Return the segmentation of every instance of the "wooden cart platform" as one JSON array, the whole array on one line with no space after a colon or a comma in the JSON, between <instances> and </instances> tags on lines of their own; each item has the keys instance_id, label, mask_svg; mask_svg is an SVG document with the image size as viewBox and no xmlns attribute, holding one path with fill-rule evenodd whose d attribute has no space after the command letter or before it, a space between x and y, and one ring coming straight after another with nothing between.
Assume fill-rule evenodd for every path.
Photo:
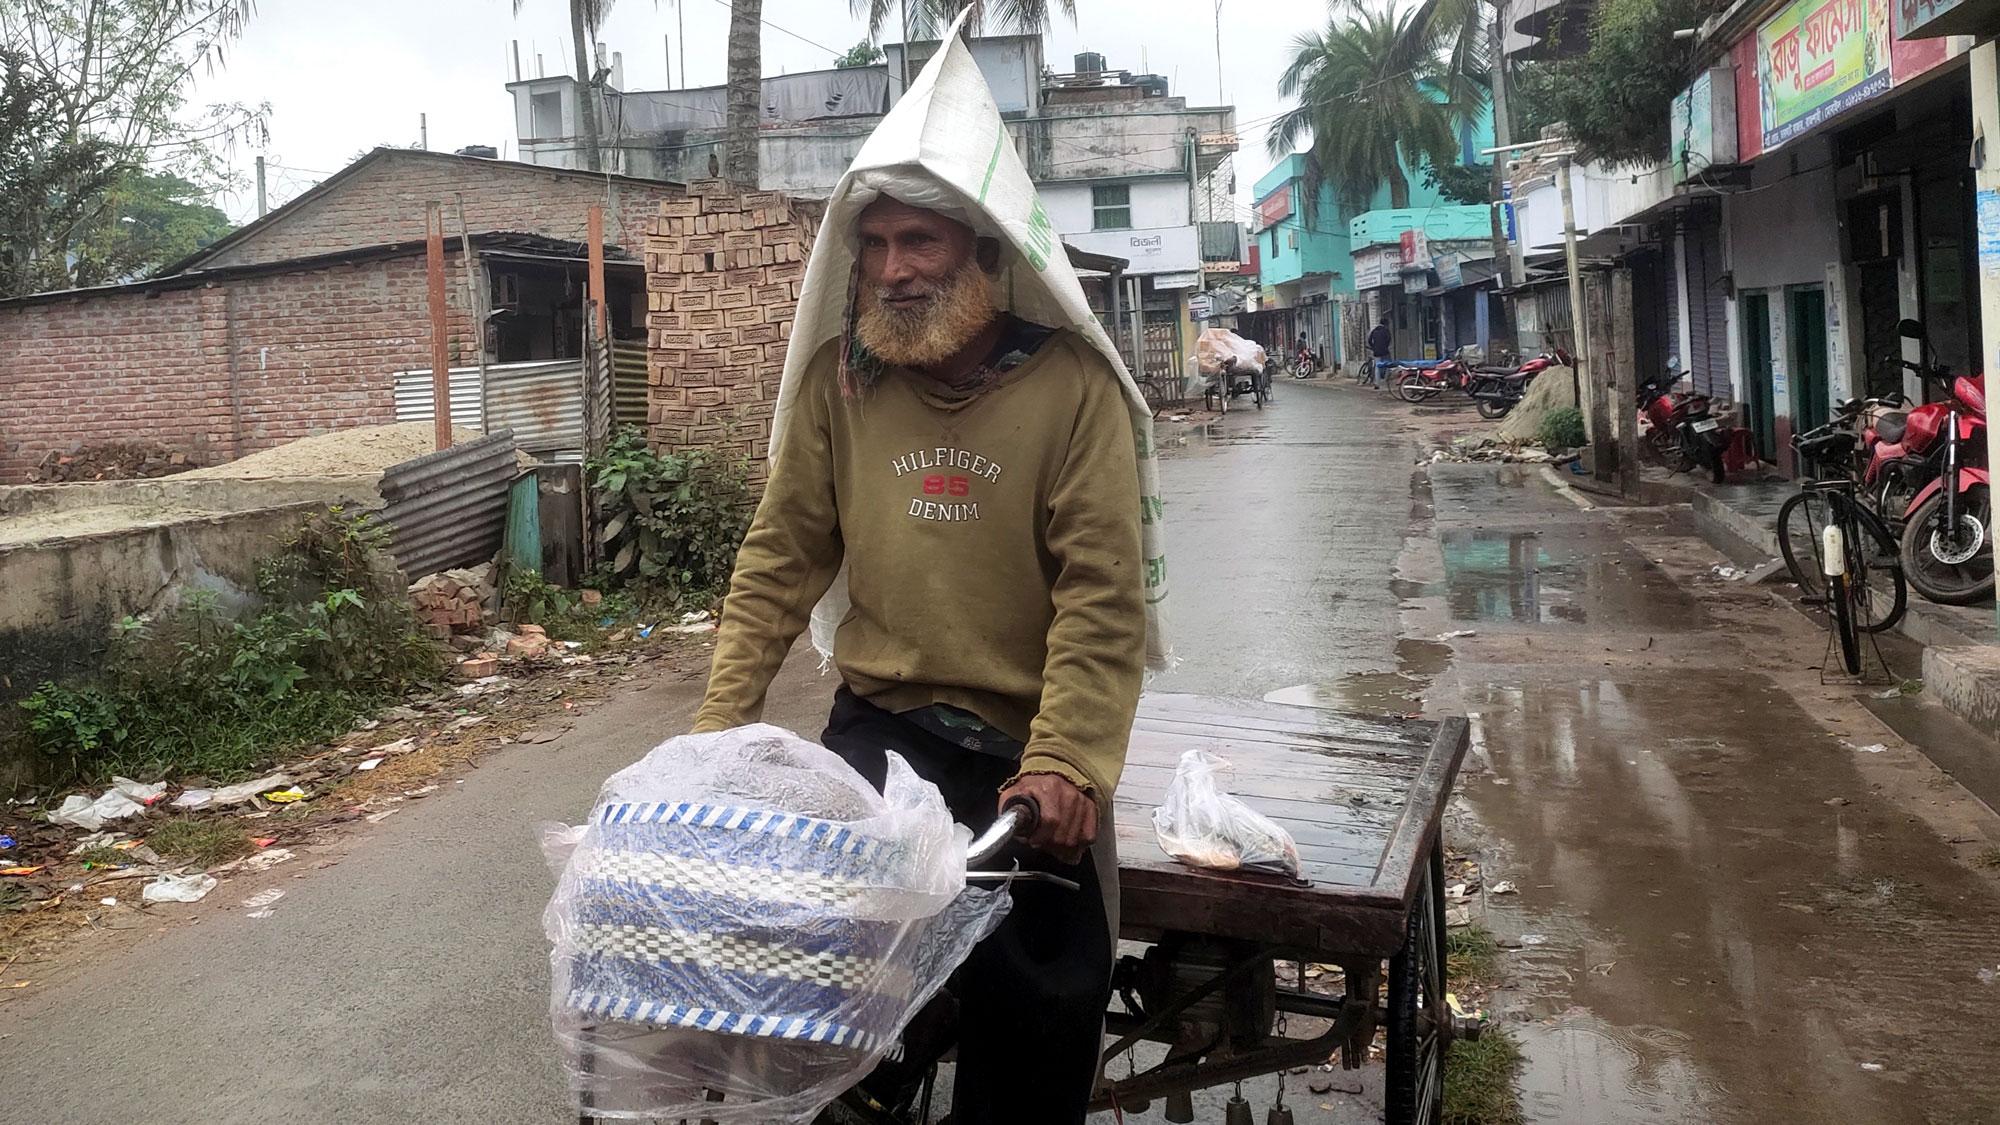
<instances>
[{"instance_id":1,"label":"wooden cart platform","mask_svg":"<svg viewBox=\"0 0 2000 1125\"><path fill-rule=\"evenodd\" d=\"M1116 1039L1104 1053L1107 1077L1096 1104L1135 1108L1158 1096L1185 1099L1187 1091L1340 1056L1351 1066L1361 1065L1378 1026L1388 1032L1387 1120L1393 1125L1428 1125L1438 1119L1442 1097L1442 1057L1453 1036L1477 1035L1477 1024L1454 1018L1445 1001L1441 818L1470 739L1465 719L1426 721L1185 695L1150 695L1142 699L1116 800L1120 862L1121 938L1151 944L1146 956L1122 958L1117 979L1120 1001L1106 1017ZM1302 858L1302 878L1193 868L1164 854L1151 822L1183 753L1199 747L1231 763L1225 789L1290 832ZM1345 997L1319 995L1273 971L1278 962L1335 964L1344 970ZM1165 1061L1113 1080L1113 1060L1143 1039L1170 1044ZM1284 1035L1281 1013L1325 1020L1325 1030L1303 1037Z\"/></svg>"}]
</instances>

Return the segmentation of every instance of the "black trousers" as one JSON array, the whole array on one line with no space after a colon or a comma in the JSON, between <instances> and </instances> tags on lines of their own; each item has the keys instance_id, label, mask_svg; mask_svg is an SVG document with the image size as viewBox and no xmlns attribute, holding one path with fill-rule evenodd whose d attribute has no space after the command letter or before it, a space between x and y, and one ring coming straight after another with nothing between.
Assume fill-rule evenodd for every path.
<instances>
[{"instance_id":1,"label":"black trousers","mask_svg":"<svg viewBox=\"0 0 2000 1125\"><path fill-rule=\"evenodd\" d=\"M1017 882L1012 889L1012 908L997 931L978 946L948 987L958 1006L958 1055L952 1105L954 1125L1081 1125L1096 1076L1104 1013L1109 996L1113 947L1096 870L1089 854L1078 865L1063 864L1041 852L1015 844L991 865L997 869L1041 869L1078 882L1077 892L1047 884ZM964 749L840 689L821 741L881 789L886 775L885 751L894 750L921 776L937 785L955 817L978 833L997 817L997 794L1017 768L1013 761Z\"/></svg>"}]
</instances>

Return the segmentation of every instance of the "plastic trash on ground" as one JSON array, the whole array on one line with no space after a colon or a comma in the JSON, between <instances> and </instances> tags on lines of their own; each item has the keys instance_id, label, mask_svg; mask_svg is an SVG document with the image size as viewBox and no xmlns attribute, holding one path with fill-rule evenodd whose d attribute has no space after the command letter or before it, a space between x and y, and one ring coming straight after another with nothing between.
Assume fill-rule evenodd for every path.
<instances>
[{"instance_id":1,"label":"plastic trash on ground","mask_svg":"<svg viewBox=\"0 0 2000 1125\"><path fill-rule=\"evenodd\" d=\"M1301 865L1296 843L1284 829L1224 790L1220 776L1228 764L1201 748L1184 753L1169 784L1163 804L1152 813L1156 835L1163 850L1176 859L1195 866L1224 870L1258 870L1300 877Z\"/></svg>"},{"instance_id":2,"label":"plastic trash on ground","mask_svg":"<svg viewBox=\"0 0 2000 1125\"><path fill-rule=\"evenodd\" d=\"M147 903L172 902L197 902L208 894L219 882L215 877L201 873L186 875L163 874L144 886L142 892L143 901Z\"/></svg>"},{"instance_id":3,"label":"plastic trash on ground","mask_svg":"<svg viewBox=\"0 0 2000 1125\"><path fill-rule=\"evenodd\" d=\"M48 820L53 823L72 825L90 832L100 829L106 821L124 818L144 811L144 806L136 802L115 787L94 800L84 795L70 795L55 811L48 814Z\"/></svg>"},{"instance_id":4,"label":"plastic trash on ground","mask_svg":"<svg viewBox=\"0 0 2000 1125\"><path fill-rule=\"evenodd\" d=\"M891 753L882 794L831 752L773 726L759 725L669 740L606 782L585 826L545 830L545 849L562 872L543 921L552 949L552 1021L576 1093L598 1117L708 1120L727 1125L806 1122L895 1048L904 1025L1006 912L1006 892L966 887L964 842L937 790Z\"/></svg>"}]
</instances>

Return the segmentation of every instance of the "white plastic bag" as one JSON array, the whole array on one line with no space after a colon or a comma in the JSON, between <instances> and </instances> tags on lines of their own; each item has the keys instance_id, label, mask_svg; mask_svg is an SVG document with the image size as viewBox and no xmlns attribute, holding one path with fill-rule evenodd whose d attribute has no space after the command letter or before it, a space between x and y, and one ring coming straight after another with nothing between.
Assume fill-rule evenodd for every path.
<instances>
[{"instance_id":1,"label":"white plastic bag","mask_svg":"<svg viewBox=\"0 0 2000 1125\"><path fill-rule=\"evenodd\" d=\"M891 753L882 794L831 752L773 726L759 724L721 733L672 738L606 782L585 826L544 828L544 848L562 872L543 921L552 949L552 1022L574 1087L601 1117L709 1120L730 1125L804 1122L865 1075L895 1046L904 1026L1006 912L1006 892L966 887L964 844L937 789Z\"/></svg>"},{"instance_id":2,"label":"white plastic bag","mask_svg":"<svg viewBox=\"0 0 2000 1125\"><path fill-rule=\"evenodd\" d=\"M144 811L144 806L134 801L118 789L112 788L94 800L84 795L70 795L57 810L48 814L47 818L51 823L68 824L89 831L100 830L106 821L124 818Z\"/></svg>"},{"instance_id":3,"label":"white plastic bag","mask_svg":"<svg viewBox=\"0 0 2000 1125\"><path fill-rule=\"evenodd\" d=\"M218 884L218 879L204 873L197 872L187 875L163 874L143 886L142 898L145 903L174 902L196 903Z\"/></svg>"},{"instance_id":4,"label":"white plastic bag","mask_svg":"<svg viewBox=\"0 0 2000 1125\"><path fill-rule=\"evenodd\" d=\"M1287 831L1224 790L1220 776L1229 764L1200 748L1185 751L1170 782L1162 806L1154 810L1153 819L1159 844L1171 857L1191 865L1222 870L1261 870L1299 878L1301 869L1297 846Z\"/></svg>"}]
</instances>

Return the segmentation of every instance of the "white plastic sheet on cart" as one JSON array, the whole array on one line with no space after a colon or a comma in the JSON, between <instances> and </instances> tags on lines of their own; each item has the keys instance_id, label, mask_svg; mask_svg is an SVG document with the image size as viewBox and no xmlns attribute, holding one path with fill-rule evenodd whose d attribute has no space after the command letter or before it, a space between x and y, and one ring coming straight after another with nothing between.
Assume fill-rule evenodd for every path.
<instances>
[{"instance_id":1,"label":"white plastic sheet on cart","mask_svg":"<svg viewBox=\"0 0 2000 1125\"><path fill-rule=\"evenodd\" d=\"M1225 366L1233 361L1239 373L1246 374L1262 371L1268 362L1265 349L1227 329L1209 328L1201 331L1197 339L1196 352L1200 372L1211 377L1220 374Z\"/></svg>"},{"instance_id":2,"label":"white plastic sheet on cart","mask_svg":"<svg viewBox=\"0 0 2000 1125\"><path fill-rule=\"evenodd\" d=\"M833 753L772 725L670 739L606 782L585 826L547 830L544 845L563 869L543 922L552 944L552 1023L577 1095L600 1117L711 1120L726 1125L804 1122L870 1071L896 1044L905 1025L1007 911L1007 893L965 885L965 840L936 789L891 753L882 793Z\"/></svg>"},{"instance_id":3,"label":"white plastic sheet on cart","mask_svg":"<svg viewBox=\"0 0 2000 1125\"><path fill-rule=\"evenodd\" d=\"M1221 776L1229 764L1200 748L1185 751L1169 784L1163 804L1152 813L1158 841L1168 855L1192 865L1222 870L1261 870L1300 878L1301 862L1295 841L1283 828L1225 791Z\"/></svg>"}]
</instances>

